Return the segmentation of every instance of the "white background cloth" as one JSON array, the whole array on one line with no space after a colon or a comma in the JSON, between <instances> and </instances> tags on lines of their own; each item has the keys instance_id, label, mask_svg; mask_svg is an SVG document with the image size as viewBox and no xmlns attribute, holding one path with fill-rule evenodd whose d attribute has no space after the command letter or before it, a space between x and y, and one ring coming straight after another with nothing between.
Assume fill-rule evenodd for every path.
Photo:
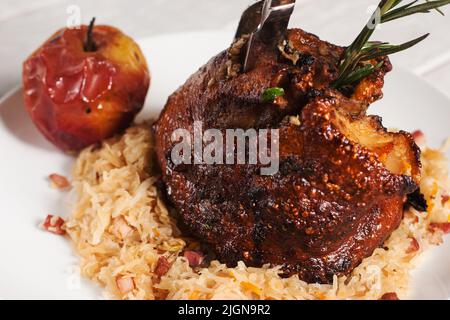
<instances>
[{"instance_id":1,"label":"white background cloth","mask_svg":"<svg viewBox=\"0 0 450 320\"><path fill-rule=\"evenodd\" d=\"M0 96L16 85L20 83L22 61L56 30L66 25L68 17L67 10L70 5L77 5L81 10L81 19L86 25L94 15L99 24L112 24L136 39L167 33L200 30L211 30L228 29L232 37L241 13L253 1L249 0L87 0L0 0ZM406 52L393 56L393 63L414 72L429 82L450 98L450 6L443 9L447 16L443 17L436 12L420 14L382 25L375 35L374 39L398 43L410 40L429 31L432 35L424 42ZM379 0L297 0L297 8L290 25L302 28L336 44L347 45L354 39L368 19L370 10L377 4Z\"/></svg>"}]
</instances>

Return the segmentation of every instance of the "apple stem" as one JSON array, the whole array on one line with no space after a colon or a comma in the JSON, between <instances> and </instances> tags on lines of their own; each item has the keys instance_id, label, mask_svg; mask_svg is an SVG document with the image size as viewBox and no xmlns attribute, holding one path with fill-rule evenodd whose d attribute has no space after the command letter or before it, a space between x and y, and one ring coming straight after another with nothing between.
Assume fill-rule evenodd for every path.
<instances>
[{"instance_id":1,"label":"apple stem","mask_svg":"<svg viewBox=\"0 0 450 320\"><path fill-rule=\"evenodd\" d=\"M84 50L87 52L92 52L96 50L97 49L94 41L93 40L93 30L96 18L94 16L91 21L88 28L87 33L86 41L84 46Z\"/></svg>"}]
</instances>

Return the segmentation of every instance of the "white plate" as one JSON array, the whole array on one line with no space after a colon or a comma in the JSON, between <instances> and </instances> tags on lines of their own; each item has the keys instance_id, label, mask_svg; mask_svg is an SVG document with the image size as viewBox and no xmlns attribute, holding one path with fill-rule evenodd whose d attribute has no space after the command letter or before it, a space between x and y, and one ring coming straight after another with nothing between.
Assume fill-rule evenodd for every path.
<instances>
[{"instance_id":1,"label":"white plate","mask_svg":"<svg viewBox=\"0 0 450 320\"><path fill-rule=\"evenodd\" d=\"M31 122L24 109L20 90L16 90L0 100L0 129L1 145L0 168L0 299L92 299L101 298L101 290L87 281L78 279L76 267L77 259L74 255L69 242L63 238L39 230L37 226L48 213L67 215L69 210L66 200L61 193L50 188L46 177L53 172L68 174L74 159L62 154L43 138ZM168 35L139 41L149 61L152 74L152 85L146 107L140 118L156 116L163 106L168 96L172 92L211 57L226 47L231 39L231 34L215 32L200 32ZM450 134L450 103L443 95L413 75L396 69L387 78L384 100L371 107L372 112L383 116L386 126L412 130L419 128L424 131L432 145L437 146ZM429 251L414 277L415 287L410 298L429 299L448 299L450 295L450 240L444 245Z\"/></svg>"}]
</instances>

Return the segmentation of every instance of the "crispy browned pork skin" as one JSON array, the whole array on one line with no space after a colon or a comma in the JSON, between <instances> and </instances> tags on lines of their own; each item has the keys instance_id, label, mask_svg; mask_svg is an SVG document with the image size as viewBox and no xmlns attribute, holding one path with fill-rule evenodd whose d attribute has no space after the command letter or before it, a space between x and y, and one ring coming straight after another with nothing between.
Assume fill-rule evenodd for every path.
<instances>
[{"instance_id":1,"label":"crispy browned pork skin","mask_svg":"<svg viewBox=\"0 0 450 320\"><path fill-rule=\"evenodd\" d=\"M260 57L255 68L246 73L239 72L238 60L240 43L214 57L170 97L159 119L154 126L157 157L163 173L163 179L170 200L179 213L181 223L201 240L211 246L221 261L231 266L242 260L249 266L281 265L285 275L298 274L300 278L308 282L330 283L334 275L348 275L364 258L371 255L400 224L407 195L416 190L420 177L419 151L408 132L390 133L382 126L380 118L364 115L368 105L382 97L383 77L391 68L388 58L384 58L384 66L371 76L343 93L331 88L330 83L336 78L343 48L332 45L298 29L288 31L287 40L275 50L262 45L258 48ZM170 158L173 144L170 139L173 129L184 128L192 131L194 121L203 121L203 129L214 128L280 128L280 170L275 176L262 176L257 165L174 165ZM270 104L261 102L260 95L269 87L283 87L287 93ZM298 120L290 121L290 116L298 116Z\"/></svg>"}]
</instances>

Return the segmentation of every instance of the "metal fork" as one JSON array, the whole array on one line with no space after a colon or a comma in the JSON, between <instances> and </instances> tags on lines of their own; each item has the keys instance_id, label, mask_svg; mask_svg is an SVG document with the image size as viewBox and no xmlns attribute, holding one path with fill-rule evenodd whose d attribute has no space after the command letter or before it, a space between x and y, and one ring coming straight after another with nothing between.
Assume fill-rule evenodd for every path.
<instances>
[{"instance_id":1,"label":"metal fork","mask_svg":"<svg viewBox=\"0 0 450 320\"><path fill-rule=\"evenodd\" d=\"M274 45L282 39L286 33L290 18L293 12L295 5L295 0L262 0L252 5L243 13L236 33L234 42L244 36L250 36L247 44L246 51L243 63L243 70L246 72L252 69L258 57L253 49L256 42L261 41L265 43Z\"/></svg>"}]
</instances>

